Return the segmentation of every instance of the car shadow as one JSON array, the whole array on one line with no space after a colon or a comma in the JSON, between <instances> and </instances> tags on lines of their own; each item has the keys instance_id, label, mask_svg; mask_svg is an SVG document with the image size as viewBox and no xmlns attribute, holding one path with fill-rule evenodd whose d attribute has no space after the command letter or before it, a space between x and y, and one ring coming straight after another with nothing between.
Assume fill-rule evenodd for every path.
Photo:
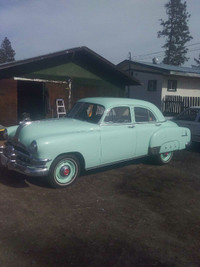
<instances>
[{"instance_id":1,"label":"car shadow","mask_svg":"<svg viewBox=\"0 0 200 267\"><path fill-rule=\"evenodd\" d=\"M137 159L128 161L121 163L111 165L97 168L95 169L89 170L85 170L81 171L80 176L81 177L86 177L90 175L99 173L107 171L124 167L132 164L136 165L140 163L148 162L148 160L143 158L144 159ZM25 178L27 181L29 183L40 187L47 188L55 190L55 189L50 186L48 182L48 177L30 177L26 176Z\"/></svg>"},{"instance_id":2,"label":"car shadow","mask_svg":"<svg viewBox=\"0 0 200 267\"><path fill-rule=\"evenodd\" d=\"M7 186L17 188L24 188L29 186L26 182L26 176L22 174L12 171L8 170L2 166L0 164L0 183Z\"/></svg>"},{"instance_id":3,"label":"car shadow","mask_svg":"<svg viewBox=\"0 0 200 267\"><path fill-rule=\"evenodd\" d=\"M38 186L44 188L53 189L54 191L54 188L53 188L49 185L47 177L41 176L36 177L32 177L26 176L26 178L27 182L33 185Z\"/></svg>"},{"instance_id":4,"label":"car shadow","mask_svg":"<svg viewBox=\"0 0 200 267\"><path fill-rule=\"evenodd\" d=\"M17 188L24 188L29 187L29 184L32 184L40 187L47 188L51 188L48 184L46 177L30 177L20 173L10 170L9 171L6 167L5 169L0 163L0 183L7 186Z\"/></svg>"},{"instance_id":5,"label":"car shadow","mask_svg":"<svg viewBox=\"0 0 200 267\"><path fill-rule=\"evenodd\" d=\"M17 172L12 171L8 170L2 166L0 166L0 183L10 187L21 188L29 187L29 184L45 188L54 189L49 185L48 181L48 177L30 177ZM85 170L81 171L80 176L81 177L89 176L90 175L100 173L111 170L115 170L121 168L131 165L135 165L142 164L152 165L152 161L150 157L143 157L145 158L134 159L127 161L113 164L97 168L90 170Z\"/></svg>"},{"instance_id":6,"label":"car shadow","mask_svg":"<svg viewBox=\"0 0 200 267\"><path fill-rule=\"evenodd\" d=\"M12 187L20 188L27 187L31 184L37 186L45 188L54 189L49 185L48 181L48 177L31 177L12 171L7 170L7 169L1 166L0 167L0 183ZM153 160L153 158L146 156L148 157L144 157L140 158L113 164L96 168L95 169L87 170L82 170L80 174L80 177L86 177L95 174L102 173L107 171L114 170L125 167L131 165L137 165L141 164L150 165L157 165ZM187 149L190 151L199 153L200 151L200 144L193 144Z\"/></svg>"},{"instance_id":7,"label":"car shadow","mask_svg":"<svg viewBox=\"0 0 200 267\"><path fill-rule=\"evenodd\" d=\"M127 161L118 163L110 164L106 166L104 166L97 168L89 170L84 170L81 172L81 176L87 176L93 174L99 173L111 170L115 170L116 169L125 167L131 165L145 164L152 165L152 161L150 157L144 157L142 158L134 159Z\"/></svg>"},{"instance_id":8,"label":"car shadow","mask_svg":"<svg viewBox=\"0 0 200 267\"><path fill-rule=\"evenodd\" d=\"M190 146L189 146L187 150L192 152L199 153L200 153L200 142L192 142Z\"/></svg>"}]
</instances>

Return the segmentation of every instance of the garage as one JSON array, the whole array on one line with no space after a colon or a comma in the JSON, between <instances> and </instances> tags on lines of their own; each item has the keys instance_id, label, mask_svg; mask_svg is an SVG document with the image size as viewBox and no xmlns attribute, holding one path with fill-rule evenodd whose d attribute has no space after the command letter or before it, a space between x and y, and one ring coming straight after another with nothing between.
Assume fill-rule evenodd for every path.
<instances>
[{"instance_id":1,"label":"garage","mask_svg":"<svg viewBox=\"0 0 200 267\"><path fill-rule=\"evenodd\" d=\"M57 117L56 106L56 99L63 99L66 110L69 110L74 103L79 99L84 97L101 96L124 97L126 86L140 84L138 80L129 76L121 71L113 64L93 51L86 47L79 47L24 60L16 61L0 65L0 124L7 126L18 123L23 117L23 113L28 113L32 120L47 118Z\"/></svg>"}]
</instances>

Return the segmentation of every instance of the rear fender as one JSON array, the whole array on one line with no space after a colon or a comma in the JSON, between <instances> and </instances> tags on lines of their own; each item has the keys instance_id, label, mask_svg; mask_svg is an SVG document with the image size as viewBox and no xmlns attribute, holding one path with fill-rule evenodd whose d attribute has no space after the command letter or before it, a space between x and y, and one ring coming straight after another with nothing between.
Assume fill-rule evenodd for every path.
<instances>
[{"instance_id":1,"label":"rear fender","mask_svg":"<svg viewBox=\"0 0 200 267\"><path fill-rule=\"evenodd\" d=\"M179 127L175 126L173 127L163 128L159 130L153 134L150 140L149 148L151 154L156 154L168 152L178 150L185 149L188 145L190 142L191 138L191 134L189 129L184 127Z\"/></svg>"}]
</instances>

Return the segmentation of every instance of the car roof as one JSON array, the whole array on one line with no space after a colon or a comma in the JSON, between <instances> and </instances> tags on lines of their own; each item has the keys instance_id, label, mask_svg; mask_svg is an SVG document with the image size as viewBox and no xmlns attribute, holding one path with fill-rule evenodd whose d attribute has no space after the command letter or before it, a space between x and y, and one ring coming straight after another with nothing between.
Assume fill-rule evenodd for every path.
<instances>
[{"instance_id":1,"label":"car roof","mask_svg":"<svg viewBox=\"0 0 200 267\"><path fill-rule=\"evenodd\" d=\"M90 97L88 98L84 98L79 100L79 102L88 102L102 105L106 107L106 108L117 105L148 105L146 106L153 105L149 102L147 102L142 100L126 98L110 97Z\"/></svg>"},{"instance_id":2,"label":"car roof","mask_svg":"<svg viewBox=\"0 0 200 267\"><path fill-rule=\"evenodd\" d=\"M97 104L104 106L107 110L108 109L114 106L124 105L133 106L139 106L148 108L152 110L155 114L159 121L161 121L165 120L164 116L163 115L159 109L153 104L149 102L141 100L129 98L108 97L90 97L88 98L84 98L79 100L78 102L85 102Z\"/></svg>"}]
</instances>

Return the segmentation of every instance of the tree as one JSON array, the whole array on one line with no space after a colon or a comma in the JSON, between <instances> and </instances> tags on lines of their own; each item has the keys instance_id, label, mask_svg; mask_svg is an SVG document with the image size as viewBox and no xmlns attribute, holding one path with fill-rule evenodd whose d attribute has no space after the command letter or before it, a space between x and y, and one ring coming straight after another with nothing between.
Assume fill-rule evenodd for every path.
<instances>
[{"instance_id":1,"label":"tree","mask_svg":"<svg viewBox=\"0 0 200 267\"><path fill-rule=\"evenodd\" d=\"M15 52L12 48L11 43L7 37L5 37L1 44L0 51L0 64L3 63L10 62L15 60Z\"/></svg>"},{"instance_id":2,"label":"tree","mask_svg":"<svg viewBox=\"0 0 200 267\"><path fill-rule=\"evenodd\" d=\"M169 2L165 4L166 12L167 16L168 14L168 18L165 22L162 18L161 21L162 31L158 31L158 38L165 37L166 41L163 47L165 50L165 56L162 62L166 64L176 65L180 65L185 63L189 58L185 57L188 51L188 49L185 44L193 38L190 34L188 24L189 19L190 15L187 11L187 7L186 0L183 4L180 0L169 0Z\"/></svg>"}]
</instances>

